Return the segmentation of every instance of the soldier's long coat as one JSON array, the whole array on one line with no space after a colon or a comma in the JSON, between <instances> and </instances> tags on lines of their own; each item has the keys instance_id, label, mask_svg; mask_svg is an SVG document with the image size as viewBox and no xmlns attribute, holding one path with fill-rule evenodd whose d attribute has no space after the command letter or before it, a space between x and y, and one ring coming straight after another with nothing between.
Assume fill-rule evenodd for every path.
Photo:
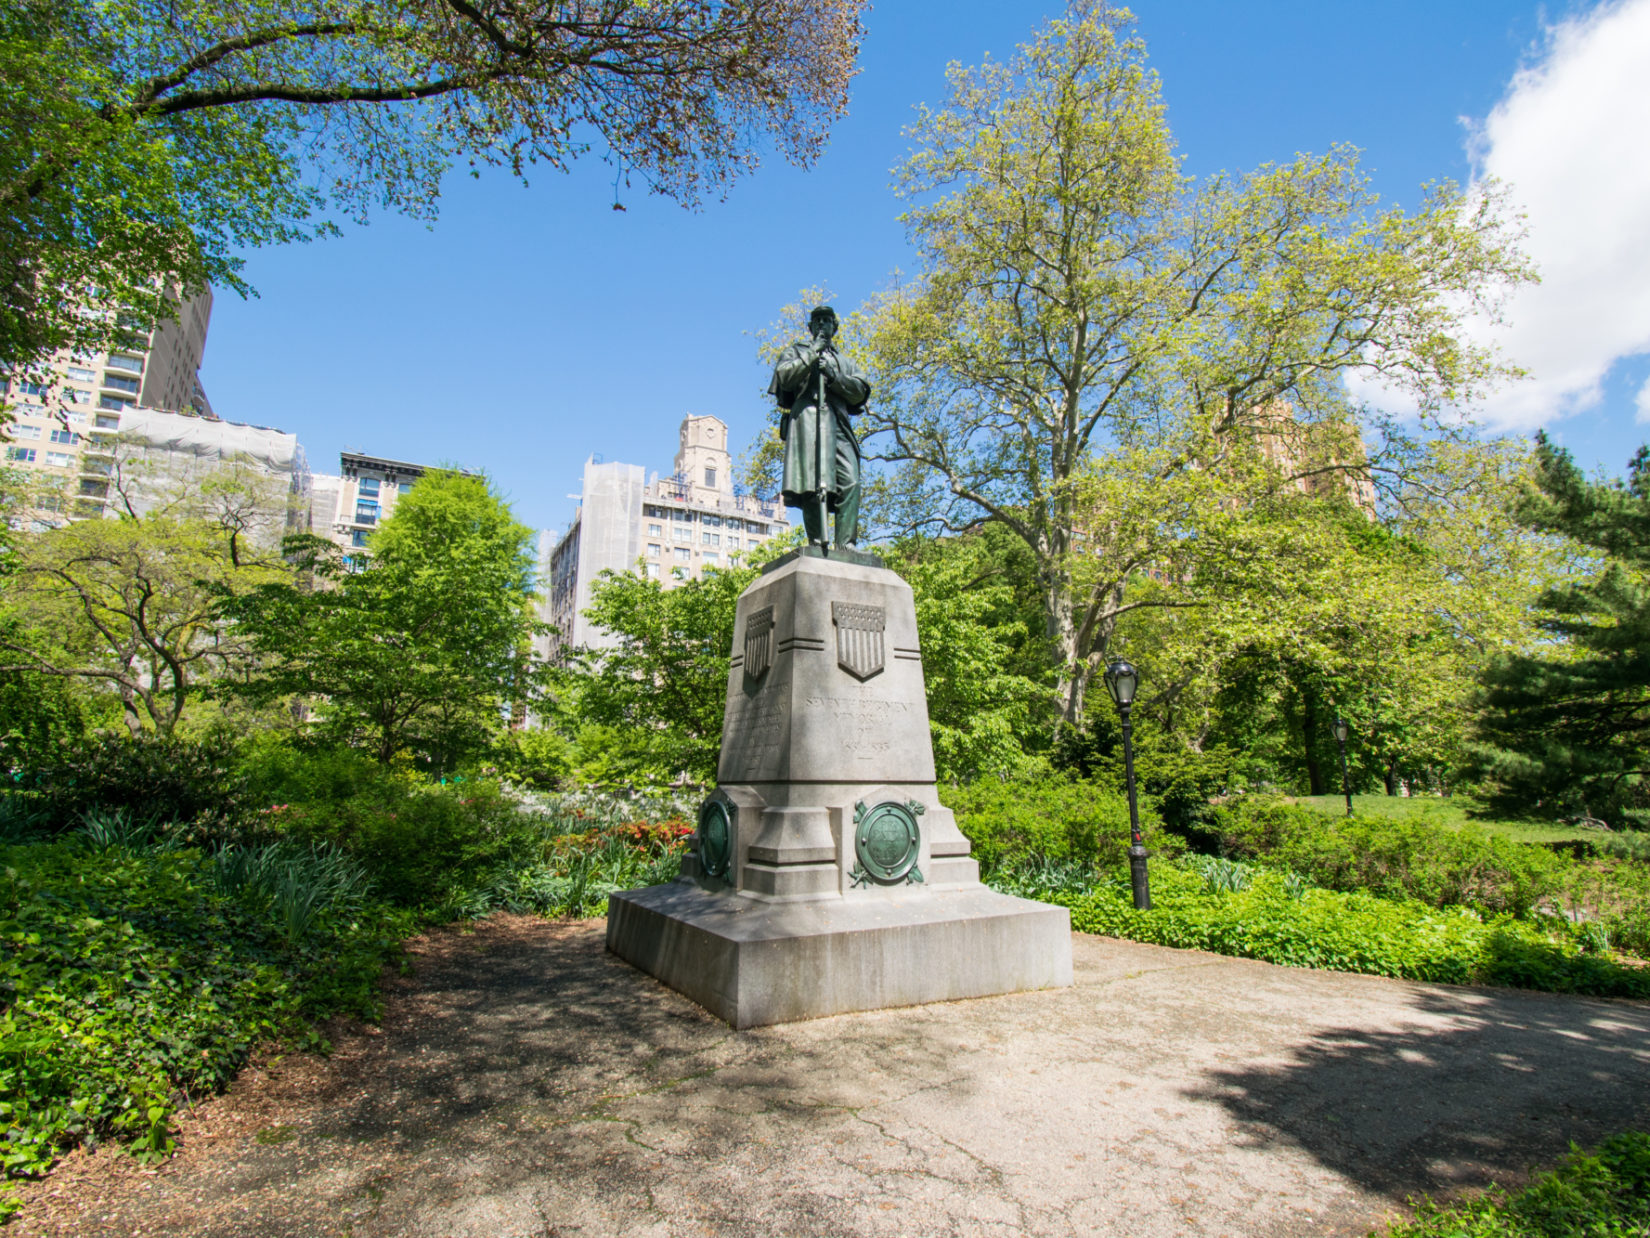
<instances>
[{"instance_id":1,"label":"soldier's long coat","mask_svg":"<svg viewBox=\"0 0 1650 1238\"><path fill-rule=\"evenodd\" d=\"M799 341L786 347L775 368L769 392L785 410L780 428L784 444L783 500L787 506L796 506L817 493L819 462L824 461L830 510L835 510L840 494L859 479L860 450L849 419L862 412L870 393L870 385L862 370L846 357L838 356L839 376L827 382L825 416L819 408L818 378L807 360L808 345Z\"/></svg>"}]
</instances>

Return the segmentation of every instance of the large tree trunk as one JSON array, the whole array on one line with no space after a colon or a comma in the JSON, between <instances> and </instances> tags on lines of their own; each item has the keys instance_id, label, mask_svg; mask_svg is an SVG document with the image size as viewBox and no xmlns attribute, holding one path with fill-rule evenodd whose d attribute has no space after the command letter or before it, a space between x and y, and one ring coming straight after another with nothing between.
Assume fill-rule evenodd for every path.
<instances>
[{"instance_id":1,"label":"large tree trunk","mask_svg":"<svg viewBox=\"0 0 1650 1238\"><path fill-rule=\"evenodd\" d=\"M1318 733L1316 703L1310 690L1302 690L1302 738L1310 795L1317 796L1328 794L1327 785L1316 755L1315 740Z\"/></svg>"},{"instance_id":2,"label":"large tree trunk","mask_svg":"<svg viewBox=\"0 0 1650 1238\"><path fill-rule=\"evenodd\" d=\"M1076 730L1082 726L1087 675L1087 669L1083 653L1078 647L1078 637L1069 580L1062 575L1055 575L1045 580L1044 595L1046 630L1058 662L1057 690L1061 711L1058 727Z\"/></svg>"}]
</instances>

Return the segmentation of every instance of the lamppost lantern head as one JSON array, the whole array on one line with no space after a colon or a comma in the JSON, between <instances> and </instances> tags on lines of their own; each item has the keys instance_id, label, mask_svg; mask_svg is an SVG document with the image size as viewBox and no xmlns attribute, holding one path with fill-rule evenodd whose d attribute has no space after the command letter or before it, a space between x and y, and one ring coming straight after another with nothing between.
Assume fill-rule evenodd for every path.
<instances>
[{"instance_id":1,"label":"lamppost lantern head","mask_svg":"<svg viewBox=\"0 0 1650 1238\"><path fill-rule=\"evenodd\" d=\"M1111 661L1107 666L1104 677L1107 688L1115 703L1120 708L1129 707L1135 697L1138 685L1139 675L1137 669L1125 659L1119 658Z\"/></svg>"},{"instance_id":2,"label":"lamppost lantern head","mask_svg":"<svg viewBox=\"0 0 1650 1238\"><path fill-rule=\"evenodd\" d=\"M1343 718L1337 717L1334 723L1333 728L1336 739L1341 743L1345 743L1349 737L1350 731L1349 725Z\"/></svg>"}]
</instances>

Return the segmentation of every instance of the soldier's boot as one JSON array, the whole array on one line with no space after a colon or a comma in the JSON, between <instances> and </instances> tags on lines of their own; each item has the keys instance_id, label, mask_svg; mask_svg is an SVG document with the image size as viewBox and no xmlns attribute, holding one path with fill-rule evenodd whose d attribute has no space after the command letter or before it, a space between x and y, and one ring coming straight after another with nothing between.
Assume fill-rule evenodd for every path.
<instances>
[{"instance_id":1,"label":"soldier's boot","mask_svg":"<svg viewBox=\"0 0 1650 1238\"><path fill-rule=\"evenodd\" d=\"M835 549L844 549L856 543L858 531L858 515L860 503L860 484L856 481L842 489L837 501L835 520Z\"/></svg>"}]
</instances>

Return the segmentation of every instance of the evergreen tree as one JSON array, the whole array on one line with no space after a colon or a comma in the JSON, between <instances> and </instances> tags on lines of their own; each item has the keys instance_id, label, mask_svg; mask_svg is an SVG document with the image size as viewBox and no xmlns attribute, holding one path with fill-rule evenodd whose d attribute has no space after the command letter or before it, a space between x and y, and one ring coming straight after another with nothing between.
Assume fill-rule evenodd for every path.
<instances>
[{"instance_id":1,"label":"evergreen tree","mask_svg":"<svg viewBox=\"0 0 1650 1238\"><path fill-rule=\"evenodd\" d=\"M1629 464L1626 481L1594 482L1583 477L1568 453L1550 443L1539 435L1535 457L1535 486L1520 503L1519 516L1532 531L1566 537L1598 558L1600 568L1589 579L1547 591L1542 600L1549 614L1541 621L1554 645L1544 656L1507 656L1492 663L1486 673L1480 759L1492 785L1494 806L1555 813L1581 811L1605 818L1610 824L1641 823L1650 815L1650 793L1643 776L1650 771L1650 538L1650 448L1641 448Z\"/></svg>"}]
</instances>

